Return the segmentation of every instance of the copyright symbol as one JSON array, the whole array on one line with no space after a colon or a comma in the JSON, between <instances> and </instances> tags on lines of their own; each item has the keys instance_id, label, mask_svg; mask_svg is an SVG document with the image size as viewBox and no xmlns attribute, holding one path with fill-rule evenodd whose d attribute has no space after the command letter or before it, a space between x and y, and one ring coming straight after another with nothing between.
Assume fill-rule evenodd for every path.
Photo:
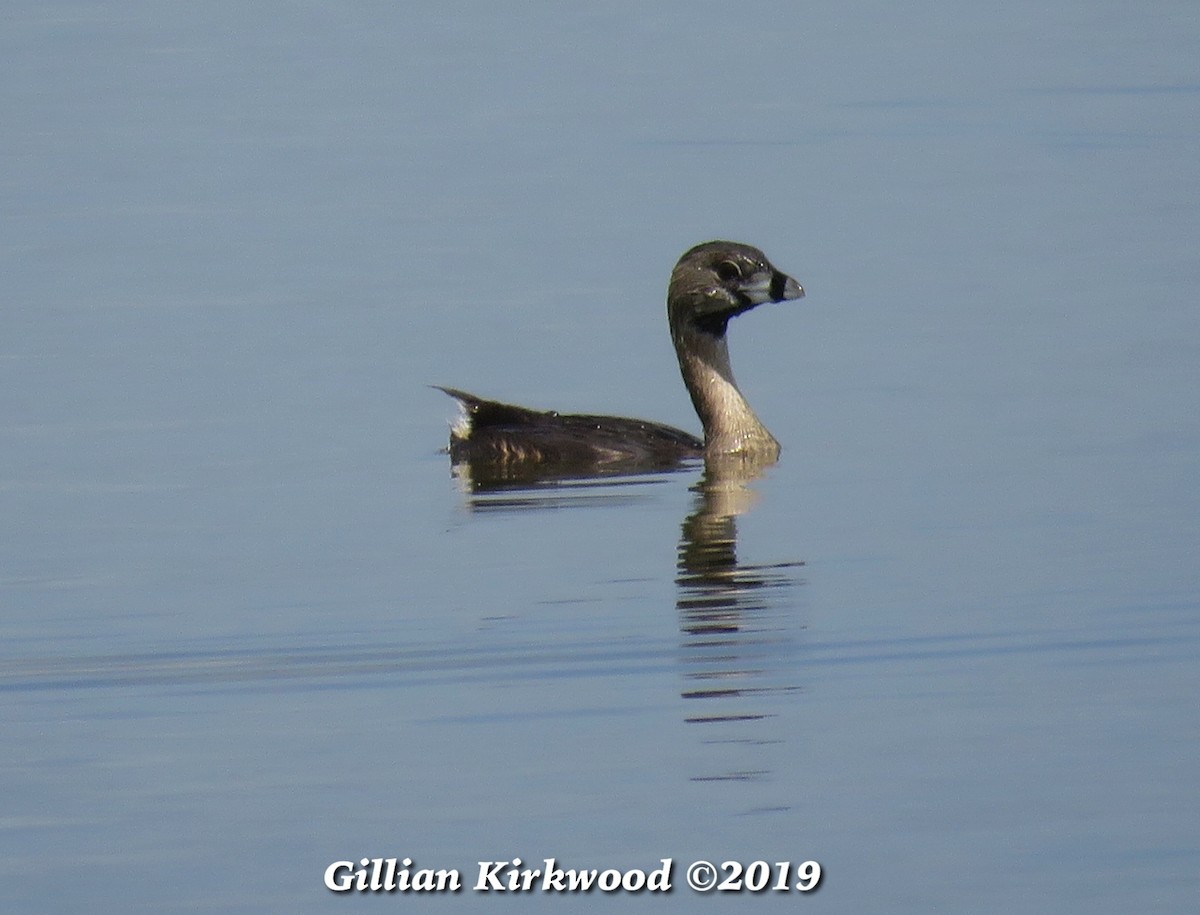
<instances>
[{"instance_id":1,"label":"copyright symbol","mask_svg":"<svg viewBox=\"0 0 1200 915\"><path fill-rule=\"evenodd\" d=\"M702 860L693 862L686 870L686 880L691 889L698 892L706 892L714 888L718 879L718 871L712 863Z\"/></svg>"}]
</instances>

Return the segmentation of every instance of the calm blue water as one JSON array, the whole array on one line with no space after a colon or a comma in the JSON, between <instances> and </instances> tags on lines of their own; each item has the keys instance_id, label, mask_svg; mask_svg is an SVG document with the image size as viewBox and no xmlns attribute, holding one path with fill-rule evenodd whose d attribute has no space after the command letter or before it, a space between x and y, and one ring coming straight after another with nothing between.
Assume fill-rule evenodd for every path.
<instances>
[{"instance_id":1,"label":"calm blue water","mask_svg":"<svg viewBox=\"0 0 1200 915\"><path fill-rule=\"evenodd\" d=\"M77 3L10 3L0 33L0 607L0 903L10 912L323 911L388 907L570 911L604 905L602 896L336 896L321 885L331 861L390 856L474 876L479 860L556 858L566 868L650 868L675 860L672 894L623 896L618 904L694 911L681 871L692 859L822 863L819 892L724 897L713 905L837 912L1185 912L1200 891L1200 662L1200 166L1200 16L1194 4L1020 3L967 11L930 3L620 3L578 10L557 4ZM669 269L685 248L714 236L753 242L807 287L809 297L737 320L730 336L740 383L785 449L781 463L747 487L704 488L701 471L499 493L472 493L441 455L454 405L428 384L448 384L536 406L621 413L697 428L673 361L662 306Z\"/></svg>"}]
</instances>

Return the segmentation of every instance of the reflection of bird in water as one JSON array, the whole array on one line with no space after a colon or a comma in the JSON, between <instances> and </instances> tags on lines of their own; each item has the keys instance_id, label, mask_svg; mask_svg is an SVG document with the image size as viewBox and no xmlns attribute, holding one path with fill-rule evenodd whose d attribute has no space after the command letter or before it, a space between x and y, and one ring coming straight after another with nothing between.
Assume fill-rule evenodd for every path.
<instances>
[{"instance_id":1,"label":"reflection of bird in water","mask_svg":"<svg viewBox=\"0 0 1200 915\"><path fill-rule=\"evenodd\" d=\"M695 510L684 520L678 554L676 583L685 687L681 696L690 703L704 700L689 709L684 721L705 727L705 745L743 746L749 754L713 754L708 771L690 776L694 782L753 782L767 777L773 766L763 747L780 742L779 734L755 729L751 723L773 718L772 697L800 689L790 680L796 673L788 659L794 650L794 615L799 561L753 566L738 561L736 517L749 511L755 498L749 484L760 469L747 462L709 458L703 480L696 486Z\"/></svg>"},{"instance_id":2,"label":"reflection of bird in water","mask_svg":"<svg viewBox=\"0 0 1200 915\"><path fill-rule=\"evenodd\" d=\"M751 565L740 562L737 555L737 516L749 512L756 498L748 485L759 470L742 462L721 462L710 458L703 480L693 489L697 493L695 510L683 521L677 564L678 606L683 632L693 638L740 632L747 623L760 632L765 621L758 616L769 611L798 583L794 570L805 563L798 560L764 565Z\"/></svg>"},{"instance_id":3,"label":"reflection of bird in water","mask_svg":"<svg viewBox=\"0 0 1200 915\"><path fill-rule=\"evenodd\" d=\"M684 431L656 423L618 417L544 412L484 399L452 388L441 388L459 401L464 414L452 430L449 451L454 464L469 463L474 474L491 467L491 476L576 475L672 467L689 458L742 455L763 463L776 460L781 447L757 417L736 385L731 369L726 334L729 319L764 303L800 298L805 294L798 282L774 268L759 249L738 243L717 241L700 245L685 253L673 270L668 292L668 321L684 381L704 429L703 441Z\"/></svg>"}]
</instances>

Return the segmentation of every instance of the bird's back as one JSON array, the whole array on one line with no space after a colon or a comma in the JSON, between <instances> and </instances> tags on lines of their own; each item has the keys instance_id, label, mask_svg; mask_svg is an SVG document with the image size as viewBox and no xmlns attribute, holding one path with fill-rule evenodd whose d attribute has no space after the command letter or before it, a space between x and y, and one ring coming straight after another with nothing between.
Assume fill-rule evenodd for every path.
<instances>
[{"instance_id":1,"label":"bird's back","mask_svg":"<svg viewBox=\"0 0 1200 915\"><path fill-rule=\"evenodd\" d=\"M704 454L704 442L684 431L662 424L614 416L558 413L551 411L541 411L481 398L457 389L438 387L460 403L464 414L452 431L449 451L453 461L505 465L552 465L579 469L623 471L669 467Z\"/></svg>"}]
</instances>

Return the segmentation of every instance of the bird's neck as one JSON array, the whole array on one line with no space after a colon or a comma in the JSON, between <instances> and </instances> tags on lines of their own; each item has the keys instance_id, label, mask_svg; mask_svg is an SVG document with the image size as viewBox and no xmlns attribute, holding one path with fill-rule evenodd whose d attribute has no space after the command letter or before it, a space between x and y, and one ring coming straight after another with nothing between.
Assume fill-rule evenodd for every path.
<instances>
[{"instance_id":1,"label":"bird's neck","mask_svg":"<svg viewBox=\"0 0 1200 915\"><path fill-rule=\"evenodd\" d=\"M673 329L672 335L683 379L704 429L706 452L710 454L752 454L772 460L778 457L780 447L777 441L763 425L740 391L733 376L726 339L688 326Z\"/></svg>"}]
</instances>

